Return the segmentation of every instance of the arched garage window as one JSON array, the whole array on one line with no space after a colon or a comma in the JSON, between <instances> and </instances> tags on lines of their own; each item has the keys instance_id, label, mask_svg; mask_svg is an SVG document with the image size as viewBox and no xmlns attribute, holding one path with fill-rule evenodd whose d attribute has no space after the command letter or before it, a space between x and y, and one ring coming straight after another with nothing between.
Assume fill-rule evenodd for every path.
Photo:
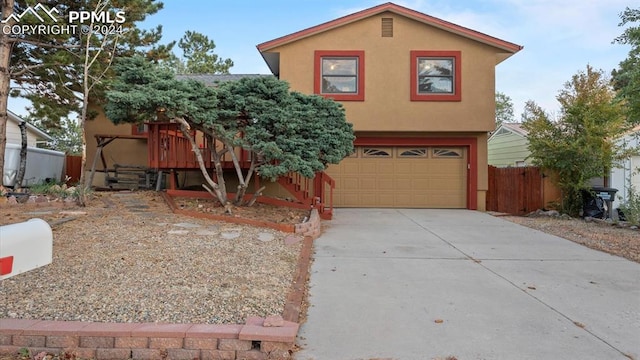
<instances>
[{"instance_id":1,"label":"arched garage window","mask_svg":"<svg viewBox=\"0 0 640 360\"><path fill-rule=\"evenodd\" d=\"M363 148L363 157L367 158L388 158L392 157L391 153L391 149L383 148Z\"/></svg>"},{"instance_id":2,"label":"arched garage window","mask_svg":"<svg viewBox=\"0 0 640 360\"><path fill-rule=\"evenodd\" d=\"M434 148L433 151L433 157L436 158L460 158L462 157L462 153L459 149L441 148Z\"/></svg>"}]
</instances>

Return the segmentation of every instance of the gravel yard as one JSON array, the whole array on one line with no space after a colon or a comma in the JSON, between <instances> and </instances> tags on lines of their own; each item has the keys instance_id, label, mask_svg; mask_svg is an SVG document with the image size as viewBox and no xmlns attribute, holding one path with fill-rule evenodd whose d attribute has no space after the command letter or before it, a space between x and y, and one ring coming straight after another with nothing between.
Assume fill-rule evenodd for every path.
<instances>
[{"instance_id":1,"label":"gravel yard","mask_svg":"<svg viewBox=\"0 0 640 360\"><path fill-rule=\"evenodd\" d=\"M626 259L640 263L640 231L616 226L606 223L592 222L588 222L582 219L566 219L543 216L529 217L505 216L501 218L541 231L558 236L586 246L590 248L626 258Z\"/></svg>"},{"instance_id":2,"label":"gravel yard","mask_svg":"<svg viewBox=\"0 0 640 360\"><path fill-rule=\"evenodd\" d=\"M53 264L0 281L0 317L53 320L74 320L108 322L236 323L243 323L248 316L264 316L281 314L290 288L301 244L297 242L286 245L294 240L293 235L273 230L173 215L158 195L148 193L97 193L87 208L75 208L57 203L14 205L0 204L0 225L23 221L29 218L40 217L53 224L54 244Z\"/></svg>"}]
</instances>

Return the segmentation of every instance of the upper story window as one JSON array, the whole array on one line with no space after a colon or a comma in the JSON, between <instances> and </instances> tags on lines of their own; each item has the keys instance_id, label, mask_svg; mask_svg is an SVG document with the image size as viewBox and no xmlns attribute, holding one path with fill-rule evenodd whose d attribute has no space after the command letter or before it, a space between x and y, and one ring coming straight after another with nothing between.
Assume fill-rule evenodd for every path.
<instances>
[{"instance_id":1,"label":"upper story window","mask_svg":"<svg viewBox=\"0 0 640 360\"><path fill-rule=\"evenodd\" d=\"M461 51L411 51L411 101L461 101Z\"/></svg>"},{"instance_id":2,"label":"upper story window","mask_svg":"<svg viewBox=\"0 0 640 360\"><path fill-rule=\"evenodd\" d=\"M364 101L364 51L316 51L314 71L315 75L314 86L314 92L318 94L338 100L347 101Z\"/></svg>"}]
</instances>

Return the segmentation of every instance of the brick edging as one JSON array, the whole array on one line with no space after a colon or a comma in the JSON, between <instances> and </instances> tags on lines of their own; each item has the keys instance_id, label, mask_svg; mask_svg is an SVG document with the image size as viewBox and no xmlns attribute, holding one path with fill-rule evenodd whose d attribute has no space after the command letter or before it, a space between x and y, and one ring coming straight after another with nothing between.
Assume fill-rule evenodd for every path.
<instances>
[{"instance_id":1,"label":"brick edging","mask_svg":"<svg viewBox=\"0 0 640 360\"><path fill-rule=\"evenodd\" d=\"M158 359L162 358L177 359L279 359L290 359L299 324L287 321L278 316L264 318L256 317L249 318L244 325L134 323L108 323L13 319L0 319L0 353L16 353L23 348L29 349L32 356L43 351L55 354L65 352L86 359Z\"/></svg>"},{"instance_id":2,"label":"brick edging","mask_svg":"<svg viewBox=\"0 0 640 360\"><path fill-rule=\"evenodd\" d=\"M196 218L208 219L255 226L271 228L280 231L298 234L315 238L319 236L321 232L321 219L316 208L311 209L308 221L294 225L290 224L282 224L266 221L253 220L244 218L203 213L194 211L179 209L171 195L165 192L160 192L161 197L165 200L165 202L173 213L184 215Z\"/></svg>"},{"instance_id":3,"label":"brick edging","mask_svg":"<svg viewBox=\"0 0 640 360\"><path fill-rule=\"evenodd\" d=\"M293 281L282 316L284 320L299 323L300 321L300 316L303 309L303 301L306 294L306 290L305 286L309 275L314 238L307 236L304 240L299 256L296 270Z\"/></svg>"}]
</instances>

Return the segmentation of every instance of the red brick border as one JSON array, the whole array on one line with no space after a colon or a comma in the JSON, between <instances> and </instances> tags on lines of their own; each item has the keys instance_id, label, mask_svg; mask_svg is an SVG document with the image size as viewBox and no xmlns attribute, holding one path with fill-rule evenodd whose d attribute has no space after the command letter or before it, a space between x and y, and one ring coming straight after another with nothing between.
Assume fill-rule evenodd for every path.
<instances>
[{"instance_id":1,"label":"red brick border","mask_svg":"<svg viewBox=\"0 0 640 360\"><path fill-rule=\"evenodd\" d=\"M250 318L245 325L172 324L146 323L102 323L13 319L0 319L0 353L16 353L19 349L28 348L33 356L42 351L53 353L65 352L85 358L106 359L158 359L165 356L170 359L243 359L251 355L253 359L289 359L299 326L296 322L286 321L280 318L279 326L268 326L264 318Z\"/></svg>"},{"instance_id":2,"label":"red brick border","mask_svg":"<svg viewBox=\"0 0 640 360\"><path fill-rule=\"evenodd\" d=\"M161 195L173 213L179 214L196 218L208 219L233 223L240 224L271 228L280 231L298 234L305 236L309 236L316 238L320 235L321 229L321 220L317 209L311 209L308 221L303 223L293 225L287 224L282 224L266 221L261 221L237 217L210 214L187 210L179 209L175 203L172 195L166 192L160 192ZM186 192L178 193L174 191L174 193L193 197L208 198L207 193L201 192Z\"/></svg>"},{"instance_id":3,"label":"red brick border","mask_svg":"<svg viewBox=\"0 0 640 360\"><path fill-rule=\"evenodd\" d=\"M300 321L300 316L303 309L303 301L305 297L305 286L309 275L309 271L311 263L311 258L313 250L313 244L314 238L306 235L299 255L297 267L294 277L291 290L289 293L282 316L284 320L299 323Z\"/></svg>"}]
</instances>

